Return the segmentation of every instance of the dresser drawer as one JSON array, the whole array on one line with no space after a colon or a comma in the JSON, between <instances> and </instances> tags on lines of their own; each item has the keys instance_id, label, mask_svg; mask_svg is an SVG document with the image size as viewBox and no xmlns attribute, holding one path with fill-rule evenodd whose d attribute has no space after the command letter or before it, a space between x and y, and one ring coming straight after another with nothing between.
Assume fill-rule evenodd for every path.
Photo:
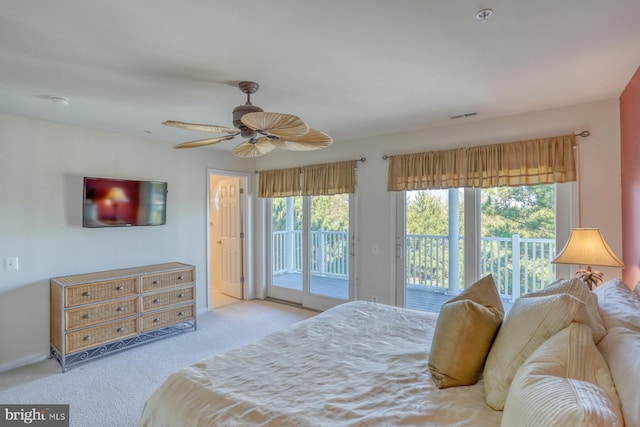
<instances>
[{"instance_id":1,"label":"dresser drawer","mask_svg":"<svg viewBox=\"0 0 640 427\"><path fill-rule=\"evenodd\" d=\"M189 286L191 287L180 288L159 293L149 294L145 294L142 298L142 312L153 310L170 306L172 305L185 303L194 301L195 286Z\"/></svg>"},{"instance_id":2,"label":"dresser drawer","mask_svg":"<svg viewBox=\"0 0 640 427\"><path fill-rule=\"evenodd\" d=\"M187 269L183 270L173 271L158 274L141 276L141 292L145 293L172 287L190 284L194 283L194 269Z\"/></svg>"},{"instance_id":3,"label":"dresser drawer","mask_svg":"<svg viewBox=\"0 0 640 427\"><path fill-rule=\"evenodd\" d=\"M65 330L71 330L113 320L131 316L138 313L138 298L134 297L110 302L84 306L78 308L70 309L65 312Z\"/></svg>"},{"instance_id":4,"label":"dresser drawer","mask_svg":"<svg viewBox=\"0 0 640 427\"><path fill-rule=\"evenodd\" d=\"M65 353L68 354L84 349L93 347L113 341L122 339L131 336L137 335L138 329L138 318L134 317L117 321L103 325L69 333L66 336L66 344Z\"/></svg>"},{"instance_id":5,"label":"dresser drawer","mask_svg":"<svg viewBox=\"0 0 640 427\"><path fill-rule=\"evenodd\" d=\"M137 277L129 277L107 281L65 287L64 292L64 299L65 307L72 307L95 302L103 301L130 295L136 295L138 292L138 281Z\"/></svg>"},{"instance_id":6,"label":"dresser drawer","mask_svg":"<svg viewBox=\"0 0 640 427\"><path fill-rule=\"evenodd\" d=\"M145 315L141 316L141 331L145 332L183 321L189 320L194 318L194 306L193 304L187 305Z\"/></svg>"}]
</instances>

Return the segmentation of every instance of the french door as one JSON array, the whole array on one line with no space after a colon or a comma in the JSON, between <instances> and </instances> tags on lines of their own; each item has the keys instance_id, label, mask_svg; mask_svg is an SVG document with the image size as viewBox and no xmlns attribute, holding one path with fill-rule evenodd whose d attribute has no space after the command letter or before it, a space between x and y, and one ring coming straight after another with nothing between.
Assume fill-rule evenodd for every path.
<instances>
[{"instance_id":1,"label":"french door","mask_svg":"<svg viewBox=\"0 0 640 427\"><path fill-rule=\"evenodd\" d=\"M460 189L407 191L397 199L396 273L397 289L396 297L399 305L423 311L438 311L442 302L490 272L493 276L503 301L510 303L523 294L539 290L559 277L567 277L565 271L551 262L555 255L556 247L566 241L573 221L571 213L572 198L571 183L521 187L504 187L488 189Z\"/></svg>"},{"instance_id":2,"label":"french door","mask_svg":"<svg viewBox=\"0 0 640 427\"><path fill-rule=\"evenodd\" d=\"M269 272L267 280L267 295L272 298L288 301L313 309L324 310L353 299L353 265L355 257L355 237L352 205L354 196L349 194L339 194L331 196L301 196L271 199L267 201L270 218L268 222L269 248Z\"/></svg>"}]
</instances>

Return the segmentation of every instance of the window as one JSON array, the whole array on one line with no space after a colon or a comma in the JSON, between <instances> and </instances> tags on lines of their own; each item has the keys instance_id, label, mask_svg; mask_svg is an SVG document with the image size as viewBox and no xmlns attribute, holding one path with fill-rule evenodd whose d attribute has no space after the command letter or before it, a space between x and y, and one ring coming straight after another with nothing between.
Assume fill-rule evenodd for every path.
<instances>
[{"instance_id":1,"label":"window","mask_svg":"<svg viewBox=\"0 0 640 427\"><path fill-rule=\"evenodd\" d=\"M569 211L570 197L559 197L557 189L571 184L544 184L546 185L476 189L420 190L406 191L400 207L404 212L405 224L404 255L398 268L404 273L400 283L404 290L405 306L417 310L437 312L442 304L469 284L490 273L494 276L498 290L507 307L520 295L538 290L556 279L556 266L550 262L555 256L558 226L564 228L570 221L559 221L557 211L564 215ZM564 229L563 236L569 231Z\"/></svg>"}]
</instances>

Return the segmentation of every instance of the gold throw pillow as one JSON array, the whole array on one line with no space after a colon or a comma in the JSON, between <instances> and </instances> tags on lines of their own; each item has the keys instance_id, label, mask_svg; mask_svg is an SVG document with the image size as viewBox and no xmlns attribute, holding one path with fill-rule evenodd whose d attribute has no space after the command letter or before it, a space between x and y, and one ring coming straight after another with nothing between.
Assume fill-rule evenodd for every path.
<instances>
[{"instance_id":1,"label":"gold throw pillow","mask_svg":"<svg viewBox=\"0 0 640 427\"><path fill-rule=\"evenodd\" d=\"M443 388L475 384L482 372L485 360L504 316L504 309L492 275L489 274L443 305L436 323L429 359L428 367L438 388Z\"/></svg>"}]
</instances>

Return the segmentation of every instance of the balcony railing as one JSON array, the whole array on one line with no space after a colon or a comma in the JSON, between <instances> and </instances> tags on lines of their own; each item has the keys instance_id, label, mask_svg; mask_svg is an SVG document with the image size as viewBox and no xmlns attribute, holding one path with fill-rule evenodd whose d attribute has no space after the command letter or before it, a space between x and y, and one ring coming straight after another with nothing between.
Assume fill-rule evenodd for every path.
<instances>
[{"instance_id":1,"label":"balcony railing","mask_svg":"<svg viewBox=\"0 0 640 427\"><path fill-rule=\"evenodd\" d=\"M522 294L538 290L555 280L555 265L550 263L555 253L555 239L522 238L518 235L514 235L509 238L489 237L481 237L481 275L493 274L500 295L507 300L513 301ZM458 239L458 274L450 275L449 254L449 236L408 234L406 238L405 265L405 273L407 284L427 290L459 292L464 288L464 277L463 236ZM349 241L348 232L311 231L311 275L348 278ZM272 232L272 270L274 274L296 272L302 271L302 234L300 230ZM450 283L449 276L459 278L457 283Z\"/></svg>"},{"instance_id":2,"label":"balcony railing","mask_svg":"<svg viewBox=\"0 0 640 427\"><path fill-rule=\"evenodd\" d=\"M555 253L555 239L522 238L516 234L509 238L491 237L481 237L481 250L480 268L482 277L490 272L494 277L499 293L503 298L513 301L522 294L536 291L555 280L555 265L551 263ZM407 283L428 289L457 292L464 288L463 236L459 238L457 250L459 255L458 269L459 273L459 283L449 283L449 240L448 236L408 234L406 241L405 267Z\"/></svg>"},{"instance_id":3,"label":"balcony railing","mask_svg":"<svg viewBox=\"0 0 640 427\"><path fill-rule=\"evenodd\" d=\"M348 278L349 271L348 269L349 247L348 232L320 231L311 231L311 274L320 276ZM272 241L272 257L273 261L272 270L274 274L296 272L302 271L302 234L300 230L294 230L290 232L284 231L273 232Z\"/></svg>"}]
</instances>

